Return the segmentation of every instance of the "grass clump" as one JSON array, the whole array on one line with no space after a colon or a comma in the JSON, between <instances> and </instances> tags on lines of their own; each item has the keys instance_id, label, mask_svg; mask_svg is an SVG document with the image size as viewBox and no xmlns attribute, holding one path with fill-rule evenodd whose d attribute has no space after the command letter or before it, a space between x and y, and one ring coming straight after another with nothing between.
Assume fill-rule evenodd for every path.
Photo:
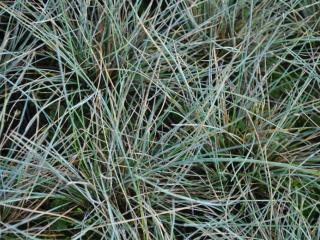
<instances>
[{"instance_id":1,"label":"grass clump","mask_svg":"<svg viewBox=\"0 0 320 240\"><path fill-rule=\"evenodd\" d=\"M237 0L197 1L87 0L0 1L0 239L318 239L320 232L319 224L320 174L320 93L319 82L320 2L315 0L269 1Z\"/></svg>"}]
</instances>

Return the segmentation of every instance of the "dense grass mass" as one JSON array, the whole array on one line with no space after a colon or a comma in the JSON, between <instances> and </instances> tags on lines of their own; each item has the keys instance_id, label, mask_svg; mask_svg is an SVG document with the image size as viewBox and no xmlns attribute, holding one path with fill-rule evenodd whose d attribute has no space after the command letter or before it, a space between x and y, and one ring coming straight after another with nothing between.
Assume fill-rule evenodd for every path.
<instances>
[{"instance_id":1,"label":"dense grass mass","mask_svg":"<svg viewBox=\"0 0 320 240\"><path fill-rule=\"evenodd\" d=\"M0 0L0 239L202 239L320 239L320 13L320 0L171 0L148 1L138 0Z\"/></svg>"}]
</instances>

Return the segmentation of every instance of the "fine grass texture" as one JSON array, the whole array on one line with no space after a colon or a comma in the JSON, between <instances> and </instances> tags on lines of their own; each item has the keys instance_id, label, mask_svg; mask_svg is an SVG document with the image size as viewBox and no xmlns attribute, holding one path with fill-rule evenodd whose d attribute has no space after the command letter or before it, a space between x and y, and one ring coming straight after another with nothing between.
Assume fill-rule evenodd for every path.
<instances>
[{"instance_id":1,"label":"fine grass texture","mask_svg":"<svg viewBox=\"0 0 320 240\"><path fill-rule=\"evenodd\" d=\"M320 239L320 0L162 0L156 1L128 0L0 0L0 239L160 239Z\"/></svg>"}]
</instances>

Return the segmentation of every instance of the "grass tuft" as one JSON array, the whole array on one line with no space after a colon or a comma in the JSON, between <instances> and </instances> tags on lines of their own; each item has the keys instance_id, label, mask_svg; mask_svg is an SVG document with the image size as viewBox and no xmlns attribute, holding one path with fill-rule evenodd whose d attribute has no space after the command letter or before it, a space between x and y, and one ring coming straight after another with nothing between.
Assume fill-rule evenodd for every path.
<instances>
[{"instance_id":1,"label":"grass tuft","mask_svg":"<svg viewBox=\"0 0 320 240\"><path fill-rule=\"evenodd\" d=\"M260 0L215 0L177 0L146 1L142 0L49 0L45 1L3 0L0 4L0 239L294 239L318 239L320 235L320 74L320 2L316 0Z\"/></svg>"}]
</instances>

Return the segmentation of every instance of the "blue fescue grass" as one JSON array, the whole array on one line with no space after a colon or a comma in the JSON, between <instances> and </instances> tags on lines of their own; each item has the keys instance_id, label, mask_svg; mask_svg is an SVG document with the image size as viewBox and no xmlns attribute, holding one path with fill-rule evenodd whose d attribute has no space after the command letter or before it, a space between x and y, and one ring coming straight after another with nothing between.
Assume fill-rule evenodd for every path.
<instances>
[{"instance_id":1,"label":"blue fescue grass","mask_svg":"<svg viewBox=\"0 0 320 240\"><path fill-rule=\"evenodd\" d=\"M315 239L319 237L320 139L319 64L320 2L315 0L269 1L235 0L231 1L186 1L73 0L23 1L0 1L0 4L0 227L0 239Z\"/></svg>"}]
</instances>

